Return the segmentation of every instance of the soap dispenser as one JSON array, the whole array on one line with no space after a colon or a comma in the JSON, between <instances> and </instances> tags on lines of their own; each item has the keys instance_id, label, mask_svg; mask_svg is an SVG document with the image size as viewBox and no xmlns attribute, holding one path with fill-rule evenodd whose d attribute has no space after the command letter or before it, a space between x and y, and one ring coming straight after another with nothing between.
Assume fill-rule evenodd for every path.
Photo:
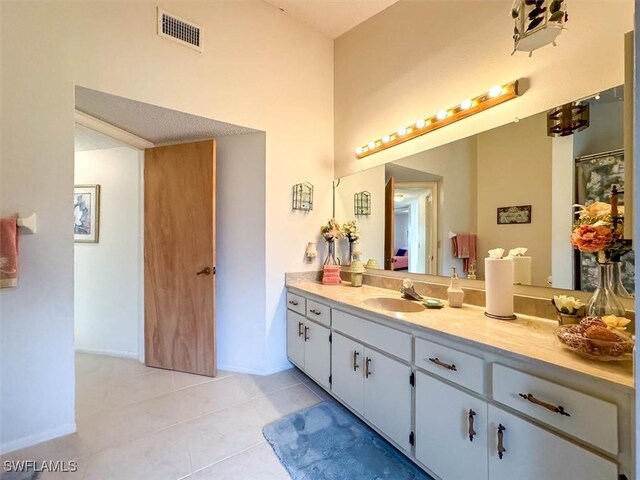
<instances>
[{"instance_id":1,"label":"soap dispenser","mask_svg":"<svg viewBox=\"0 0 640 480\"><path fill-rule=\"evenodd\" d=\"M452 268L451 284L447 290L448 296L448 302L450 307L458 308L462 307L464 298L464 292L461 287L459 278L457 274L456 268L454 265Z\"/></svg>"}]
</instances>

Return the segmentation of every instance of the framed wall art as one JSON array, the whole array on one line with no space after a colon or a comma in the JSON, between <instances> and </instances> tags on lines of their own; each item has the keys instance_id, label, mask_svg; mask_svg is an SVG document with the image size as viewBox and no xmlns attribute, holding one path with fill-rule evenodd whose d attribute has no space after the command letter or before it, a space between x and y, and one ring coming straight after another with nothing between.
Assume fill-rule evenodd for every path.
<instances>
[{"instance_id":1,"label":"framed wall art","mask_svg":"<svg viewBox=\"0 0 640 480\"><path fill-rule=\"evenodd\" d=\"M100 189L100 185L76 185L74 188L74 240L78 243L98 243L99 237Z\"/></svg>"},{"instance_id":2,"label":"framed wall art","mask_svg":"<svg viewBox=\"0 0 640 480\"><path fill-rule=\"evenodd\" d=\"M530 224L532 220L532 209L531 205L523 205L517 206L501 207L497 208L497 225L520 224Z\"/></svg>"}]
</instances>

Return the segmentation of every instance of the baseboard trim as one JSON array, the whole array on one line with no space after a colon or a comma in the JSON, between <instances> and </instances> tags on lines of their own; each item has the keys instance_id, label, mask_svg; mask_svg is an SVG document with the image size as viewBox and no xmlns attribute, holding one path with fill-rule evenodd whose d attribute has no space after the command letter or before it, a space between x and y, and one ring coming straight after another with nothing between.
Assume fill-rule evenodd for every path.
<instances>
[{"instance_id":1,"label":"baseboard trim","mask_svg":"<svg viewBox=\"0 0 640 480\"><path fill-rule=\"evenodd\" d=\"M18 450L66 435L76 432L76 424L74 421L73 423L65 424L49 430L30 435L25 437L0 444L0 454L6 454Z\"/></svg>"},{"instance_id":2,"label":"baseboard trim","mask_svg":"<svg viewBox=\"0 0 640 480\"><path fill-rule=\"evenodd\" d=\"M101 355L110 356L120 358L131 359L139 361L139 356L137 353L117 351L111 350L101 350L81 348L76 347L75 350L78 353Z\"/></svg>"},{"instance_id":3,"label":"baseboard trim","mask_svg":"<svg viewBox=\"0 0 640 480\"><path fill-rule=\"evenodd\" d=\"M231 365L222 364L218 364L217 367L220 370L224 370L237 373L243 373L256 375L263 376L271 375L292 368L293 364L288 363L285 365L280 366L270 369L266 370L262 370Z\"/></svg>"}]
</instances>

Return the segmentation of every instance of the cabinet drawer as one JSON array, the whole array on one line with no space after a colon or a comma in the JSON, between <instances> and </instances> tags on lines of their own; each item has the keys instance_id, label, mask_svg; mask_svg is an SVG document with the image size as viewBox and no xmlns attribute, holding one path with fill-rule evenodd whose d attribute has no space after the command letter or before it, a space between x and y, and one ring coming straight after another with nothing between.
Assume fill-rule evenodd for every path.
<instances>
[{"instance_id":1,"label":"cabinet drawer","mask_svg":"<svg viewBox=\"0 0 640 480\"><path fill-rule=\"evenodd\" d=\"M483 395L484 391L484 362L481 358L435 343L419 338L415 338L415 362L416 366L469 389Z\"/></svg>"},{"instance_id":2,"label":"cabinet drawer","mask_svg":"<svg viewBox=\"0 0 640 480\"><path fill-rule=\"evenodd\" d=\"M308 318L328 327L330 327L331 323L331 308L325 305L311 300L307 300L306 309L306 314Z\"/></svg>"},{"instance_id":3,"label":"cabinet drawer","mask_svg":"<svg viewBox=\"0 0 640 480\"><path fill-rule=\"evenodd\" d=\"M411 362L412 342L412 335L378 324L374 322L362 319L338 310L334 309L332 313L333 319L333 328L365 343L391 354L408 362Z\"/></svg>"},{"instance_id":4,"label":"cabinet drawer","mask_svg":"<svg viewBox=\"0 0 640 480\"><path fill-rule=\"evenodd\" d=\"M493 364L493 399L553 427L613 454L618 454L618 443L617 406L616 405L580 392L499 364ZM560 407L567 415L552 411L548 408ZM544 406L533 402L544 402Z\"/></svg>"},{"instance_id":5,"label":"cabinet drawer","mask_svg":"<svg viewBox=\"0 0 640 480\"><path fill-rule=\"evenodd\" d=\"M302 315L306 315L306 300L305 298L287 291L287 308L296 312Z\"/></svg>"}]
</instances>

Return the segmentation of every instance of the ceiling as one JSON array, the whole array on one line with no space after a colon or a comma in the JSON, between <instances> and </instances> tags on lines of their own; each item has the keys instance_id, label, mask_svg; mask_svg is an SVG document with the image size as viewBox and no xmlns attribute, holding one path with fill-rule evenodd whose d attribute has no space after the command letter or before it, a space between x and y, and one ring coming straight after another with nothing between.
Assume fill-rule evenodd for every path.
<instances>
[{"instance_id":1,"label":"ceiling","mask_svg":"<svg viewBox=\"0 0 640 480\"><path fill-rule=\"evenodd\" d=\"M264 0L268 3L280 9L300 21L309 25L331 39L336 38L398 1L399 0Z\"/></svg>"},{"instance_id":2,"label":"ceiling","mask_svg":"<svg viewBox=\"0 0 640 480\"><path fill-rule=\"evenodd\" d=\"M75 92L76 109L91 116L117 127L155 144L175 143L193 140L206 139L224 136L258 132L253 129L160 107L81 87L76 87ZM86 136L86 131L81 134Z\"/></svg>"}]
</instances>

